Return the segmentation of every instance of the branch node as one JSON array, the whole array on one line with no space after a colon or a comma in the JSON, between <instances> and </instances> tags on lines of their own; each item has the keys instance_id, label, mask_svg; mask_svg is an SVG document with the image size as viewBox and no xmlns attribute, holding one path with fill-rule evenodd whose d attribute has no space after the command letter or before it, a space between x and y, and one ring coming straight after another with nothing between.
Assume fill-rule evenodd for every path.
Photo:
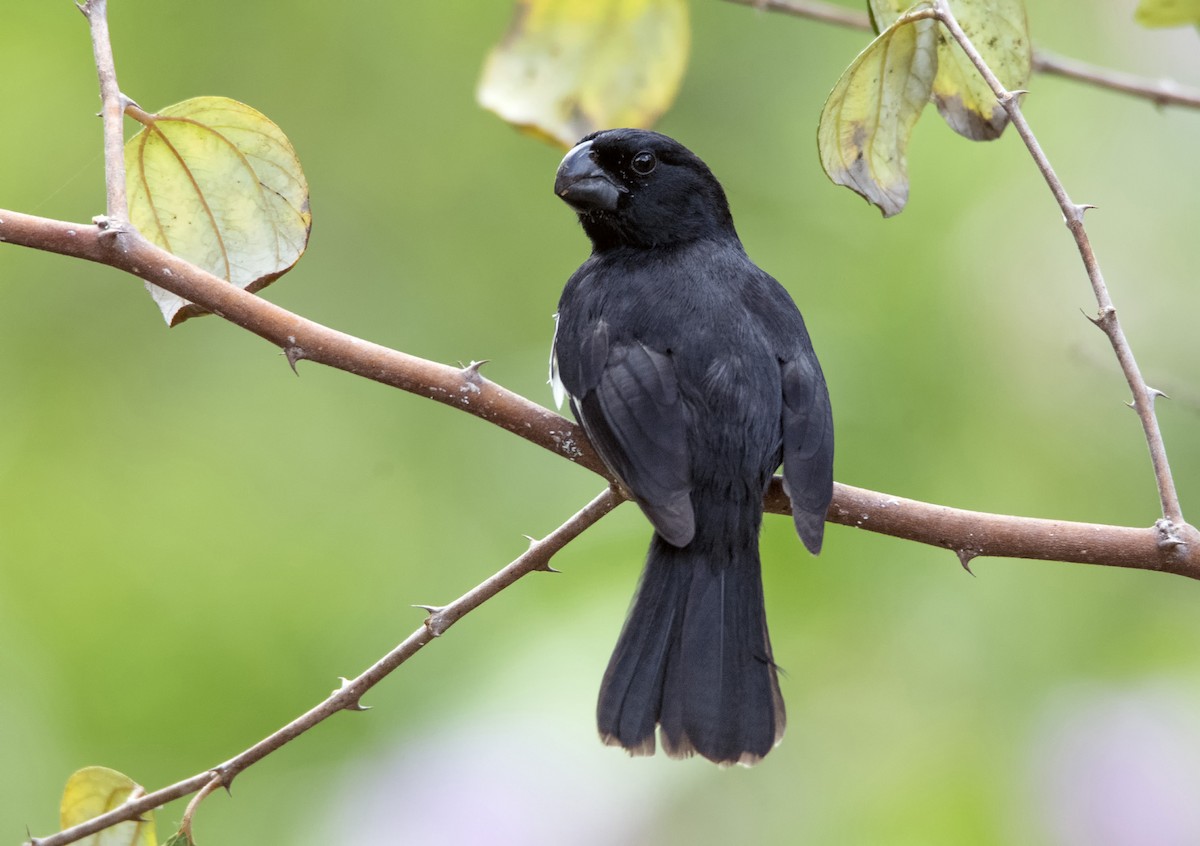
<instances>
[{"instance_id":1,"label":"branch node","mask_svg":"<svg viewBox=\"0 0 1200 846\"><path fill-rule=\"evenodd\" d=\"M116 237L130 230L131 227L128 224L105 215L98 215L92 218L92 222L100 230L98 236L101 242L115 243Z\"/></svg>"},{"instance_id":2,"label":"branch node","mask_svg":"<svg viewBox=\"0 0 1200 846\"><path fill-rule=\"evenodd\" d=\"M1177 533L1177 528L1173 522L1165 518L1161 518L1154 524L1159 533L1158 548L1170 556L1176 557L1188 548L1188 542Z\"/></svg>"},{"instance_id":3,"label":"branch node","mask_svg":"<svg viewBox=\"0 0 1200 846\"><path fill-rule=\"evenodd\" d=\"M130 107L138 109L140 111L144 111L137 102L123 92L118 90L118 100L122 114L123 116Z\"/></svg>"},{"instance_id":4,"label":"branch node","mask_svg":"<svg viewBox=\"0 0 1200 846\"><path fill-rule=\"evenodd\" d=\"M208 771L212 778L209 783L218 785L225 789L228 795L232 795L231 788L232 782L240 770L235 770L230 765L232 761L228 761Z\"/></svg>"}]
</instances>

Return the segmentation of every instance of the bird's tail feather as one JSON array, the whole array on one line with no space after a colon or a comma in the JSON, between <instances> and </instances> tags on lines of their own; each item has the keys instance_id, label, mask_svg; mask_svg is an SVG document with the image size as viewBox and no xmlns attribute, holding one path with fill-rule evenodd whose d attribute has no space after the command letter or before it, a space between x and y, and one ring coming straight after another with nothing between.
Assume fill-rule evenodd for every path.
<instances>
[{"instance_id":1,"label":"bird's tail feather","mask_svg":"<svg viewBox=\"0 0 1200 846\"><path fill-rule=\"evenodd\" d=\"M782 738L786 718L767 631L757 543L757 524L734 542L710 543L702 536L680 549L654 535L641 582L603 680L598 705L598 725L603 740L637 755L655 752L655 725L660 723L663 749L672 758L698 754L720 764L754 764Z\"/></svg>"}]
</instances>

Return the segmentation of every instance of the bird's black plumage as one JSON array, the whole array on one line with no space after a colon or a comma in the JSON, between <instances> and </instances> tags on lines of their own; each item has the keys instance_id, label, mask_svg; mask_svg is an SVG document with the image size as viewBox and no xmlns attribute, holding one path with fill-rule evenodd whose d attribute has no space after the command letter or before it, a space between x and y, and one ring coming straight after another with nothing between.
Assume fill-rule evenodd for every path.
<instances>
[{"instance_id":1,"label":"bird's black plumage","mask_svg":"<svg viewBox=\"0 0 1200 846\"><path fill-rule=\"evenodd\" d=\"M604 741L641 755L654 752L656 725L667 754L681 757L696 753L719 763L756 763L780 740L786 723L765 618L758 546L765 488L781 462L798 533L808 550L819 553L832 487L833 431L828 391L802 318L785 289L747 257L736 233L722 187L703 162L678 142L655 132L620 128L587 135L562 161L554 191L574 208L594 247L591 256L568 280L559 303L552 373L600 456L633 495L655 529L637 594L601 685L597 722Z\"/></svg>"}]
</instances>

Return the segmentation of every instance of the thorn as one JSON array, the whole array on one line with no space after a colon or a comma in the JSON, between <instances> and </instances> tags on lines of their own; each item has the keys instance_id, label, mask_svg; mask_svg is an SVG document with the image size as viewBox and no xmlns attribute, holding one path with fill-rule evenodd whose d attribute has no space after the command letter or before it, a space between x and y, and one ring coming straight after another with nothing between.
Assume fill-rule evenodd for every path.
<instances>
[{"instance_id":1,"label":"thorn","mask_svg":"<svg viewBox=\"0 0 1200 846\"><path fill-rule=\"evenodd\" d=\"M974 577L975 575L970 565L971 562L978 554L965 549L957 549L955 551L960 561L961 565L966 572Z\"/></svg>"},{"instance_id":2,"label":"thorn","mask_svg":"<svg viewBox=\"0 0 1200 846\"><path fill-rule=\"evenodd\" d=\"M231 786L233 779L237 775L231 776L227 776L226 765L222 765L209 771L215 781L216 779L224 789L228 795L232 796Z\"/></svg>"},{"instance_id":3,"label":"thorn","mask_svg":"<svg viewBox=\"0 0 1200 846\"><path fill-rule=\"evenodd\" d=\"M539 539L526 534L521 537L523 537L528 541L531 548L535 545L540 542Z\"/></svg>"},{"instance_id":4,"label":"thorn","mask_svg":"<svg viewBox=\"0 0 1200 846\"><path fill-rule=\"evenodd\" d=\"M1029 91L1024 89L1016 89L1007 92L1007 94L997 99L998 104L1007 110L1008 104L1017 101L1021 96L1029 93Z\"/></svg>"},{"instance_id":5,"label":"thorn","mask_svg":"<svg viewBox=\"0 0 1200 846\"><path fill-rule=\"evenodd\" d=\"M352 701L343 707L343 710L361 712L370 710L371 706L363 706L359 698L355 697ZM352 684L352 680L343 677L339 677L341 684L336 692L340 692L346 690Z\"/></svg>"},{"instance_id":6,"label":"thorn","mask_svg":"<svg viewBox=\"0 0 1200 846\"><path fill-rule=\"evenodd\" d=\"M459 389L461 393L479 393L483 378L480 374L480 369L484 364L488 363L487 360L479 361L472 360L471 364L461 367L460 373L466 383L464 386Z\"/></svg>"},{"instance_id":7,"label":"thorn","mask_svg":"<svg viewBox=\"0 0 1200 846\"><path fill-rule=\"evenodd\" d=\"M301 347L294 345L289 345L282 350L285 355L291 368L296 375L299 376L297 365L298 361L306 358L305 352Z\"/></svg>"},{"instance_id":8,"label":"thorn","mask_svg":"<svg viewBox=\"0 0 1200 846\"><path fill-rule=\"evenodd\" d=\"M1096 208L1096 206L1089 204L1082 204L1072 203L1070 207L1069 222L1082 223L1084 218L1084 214L1087 210Z\"/></svg>"},{"instance_id":9,"label":"thorn","mask_svg":"<svg viewBox=\"0 0 1200 846\"><path fill-rule=\"evenodd\" d=\"M1116 311L1111 305L1101 310L1095 317L1086 315L1088 320L1107 334L1109 326L1115 317Z\"/></svg>"},{"instance_id":10,"label":"thorn","mask_svg":"<svg viewBox=\"0 0 1200 846\"><path fill-rule=\"evenodd\" d=\"M468 365L462 366L460 362L463 377L474 384L480 382L482 378L480 374L480 370L482 366L489 363L487 359L479 361L472 360Z\"/></svg>"},{"instance_id":11,"label":"thorn","mask_svg":"<svg viewBox=\"0 0 1200 846\"><path fill-rule=\"evenodd\" d=\"M444 610L445 607L420 604L414 604L410 607L418 608L426 611L429 616L440 612Z\"/></svg>"},{"instance_id":12,"label":"thorn","mask_svg":"<svg viewBox=\"0 0 1200 846\"><path fill-rule=\"evenodd\" d=\"M1170 399L1169 395L1162 391L1149 385L1144 385L1150 395L1152 400L1160 397L1166 399Z\"/></svg>"}]
</instances>

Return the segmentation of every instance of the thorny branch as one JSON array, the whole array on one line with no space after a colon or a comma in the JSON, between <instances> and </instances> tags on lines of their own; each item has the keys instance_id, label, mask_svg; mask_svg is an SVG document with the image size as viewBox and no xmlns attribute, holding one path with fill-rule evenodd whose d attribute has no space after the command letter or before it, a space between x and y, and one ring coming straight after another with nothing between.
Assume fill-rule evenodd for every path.
<instances>
[{"instance_id":1,"label":"thorny branch","mask_svg":"<svg viewBox=\"0 0 1200 846\"><path fill-rule=\"evenodd\" d=\"M118 88L106 20L106 0L87 0L79 6L89 21L103 104L108 215L93 225L75 224L0 210L0 242L27 246L112 266L165 288L281 347L291 363L306 358L472 412L613 481L575 424L482 378L478 366L451 368L357 339L302 318L245 292L157 248L128 226L124 181L122 120L130 102ZM1153 391L1141 381L1083 230L1082 207L1070 201L1024 120L1015 92L1006 92L970 45L943 0L935 0L936 14L968 52L1005 107L1060 204L1083 257L1101 309L1096 322L1108 334L1132 388L1159 476L1164 519L1150 529L1084 524L971 512L914 501L838 484L828 520L954 550L965 565L976 556L1022 557L1166 571L1200 580L1200 532L1182 520L1153 411ZM362 710L361 696L463 616L532 570L548 570L553 555L623 500L616 488L611 486L573 517L502 570L447 606L427 608L429 615L417 631L355 679L346 681L320 704L224 764L129 802L106 814L46 838L30 840L30 846L62 846L196 792L184 816L187 828L202 798L299 735L341 710ZM1038 53L1034 67L1163 103L1200 107L1200 95L1169 83L1156 84ZM845 8L811 0L730 0L850 27L869 29L867 18ZM767 510L787 514L790 507L777 477L766 498Z\"/></svg>"},{"instance_id":2,"label":"thorny branch","mask_svg":"<svg viewBox=\"0 0 1200 846\"><path fill-rule=\"evenodd\" d=\"M116 235L120 250L110 250L98 227L51 220L0 209L0 243L10 242L105 264L158 284L280 347L292 358L320 363L447 404L484 419L615 482L578 427L562 417L484 378L476 364L464 368L447 366L384 347L323 326L244 291L154 246L133 229ZM1034 558L1165 571L1200 579L1200 542L1168 551L1157 546L1155 530L1052 521L966 511L836 484L829 521L953 550L969 550L975 555ZM766 508L773 513L791 513L778 478L767 495Z\"/></svg>"},{"instance_id":3,"label":"thorny branch","mask_svg":"<svg viewBox=\"0 0 1200 846\"><path fill-rule=\"evenodd\" d=\"M958 23L947 0L934 0L934 9L937 17L963 49L993 92L1029 151L1061 209L1065 221L1075 241L1099 307L1099 314L1093 321L1108 337L1133 395L1133 406L1139 417L1148 446L1158 487L1167 545L1178 545L1185 542L1174 533L1174 527L1185 523L1154 407L1155 397L1161 393L1149 387L1144 380L1122 328L1085 228L1083 218L1088 206L1074 203L1055 172L1021 111L1018 92L1010 92L993 73Z\"/></svg>"},{"instance_id":4,"label":"thorny branch","mask_svg":"<svg viewBox=\"0 0 1200 846\"><path fill-rule=\"evenodd\" d=\"M354 679L343 679L339 688L315 707L228 761L174 784L127 802L107 813L47 837L29 840L27 846L64 846L124 821L136 818L169 802L197 791L201 791L185 812L184 824L190 832L193 813L198 800L218 787L228 787L239 773L338 712L367 710L361 703L363 695L435 638L441 636L456 621L522 577L537 570L548 570L551 557L622 501L621 496L609 487L552 533L539 541L532 541L526 552L487 580L446 606L426 609L429 613L423 624L398 646Z\"/></svg>"}]
</instances>

